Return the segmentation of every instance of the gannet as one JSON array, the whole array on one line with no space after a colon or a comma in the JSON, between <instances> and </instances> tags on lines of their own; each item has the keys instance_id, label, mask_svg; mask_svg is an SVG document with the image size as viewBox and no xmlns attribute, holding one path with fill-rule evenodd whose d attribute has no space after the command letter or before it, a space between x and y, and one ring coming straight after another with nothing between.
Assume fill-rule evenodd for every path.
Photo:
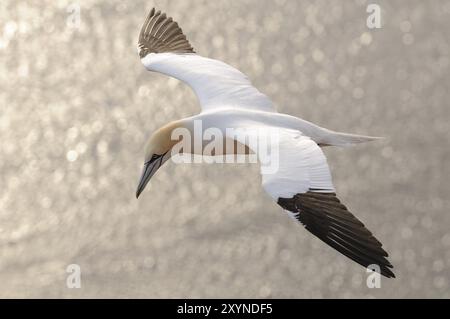
<instances>
[{"instance_id":1,"label":"gannet","mask_svg":"<svg viewBox=\"0 0 450 319\"><path fill-rule=\"evenodd\" d=\"M394 277L391 264L387 259L388 255L381 244L363 224L340 201L336 195L326 158L321 148L327 146L345 146L375 140L375 137L341 133L326 129L299 118L277 112L271 100L255 88L244 74L226 63L197 55L176 21L153 8L147 16L140 33L138 43L138 51L141 61L147 70L164 74L175 78L185 83L192 88L198 98L202 111L194 116L169 123L152 134L145 145L144 167L136 193L137 199L153 175L171 156L171 150L181 140L171 139L171 133L178 128L185 128L192 131L194 121L201 121L204 127L215 127L222 131L225 137L250 148L246 139L238 135L228 136L225 128L239 128L258 127L267 133L269 128L276 128L279 133L278 154L279 168L274 172L265 172L261 169L262 185L265 190L284 210L291 217L302 223L307 230L327 244L354 261L365 267L376 265L383 276ZM195 154L197 150L183 150ZM235 148L232 153L238 153Z\"/></svg>"}]
</instances>

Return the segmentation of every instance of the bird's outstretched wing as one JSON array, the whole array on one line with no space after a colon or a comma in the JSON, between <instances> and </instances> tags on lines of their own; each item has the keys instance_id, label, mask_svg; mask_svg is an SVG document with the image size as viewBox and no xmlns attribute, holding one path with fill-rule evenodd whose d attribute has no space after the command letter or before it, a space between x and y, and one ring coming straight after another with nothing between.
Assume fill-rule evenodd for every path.
<instances>
[{"instance_id":1,"label":"bird's outstretched wing","mask_svg":"<svg viewBox=\"0 0 450 319\"><path fill-rule=\"evenodd\" d=\"M203 111L212 111L219 108L243 108L271 112L276 112L272 102L252 85L247 76L233 67L220 61L199 56L194 51L177 23L163 13L152 10L142 28L138 45L141 61L148 70L158 72L178 79L189 85L194 91L199 99Z\"/></svg>"},{"instance_id":2,"label":"bird's outstretched wing","mask_svg":"<svg viewBox=\"0 0 450 319\"><path fill-rule=\"evenodd\" d=\"M259 160L267 164L261 166L262 182L263 187L272 197L289 215L302 223L307 230L344 255L365 267L376 264L380 269L381 274L387 277L395 277L394 273L389 269L393 267L386 258L388 254L382 247L382 245L372 234L339 200L336 196L326 158L320 147L313 141L298 131L282 129L273 129L270 133L266 127L264 134L277 139L267 143L271 145L271 152L260 150L252 150L258 154ZM238 142L245 143L244 137L240 137Z\"/></svg>"}]
</instances>

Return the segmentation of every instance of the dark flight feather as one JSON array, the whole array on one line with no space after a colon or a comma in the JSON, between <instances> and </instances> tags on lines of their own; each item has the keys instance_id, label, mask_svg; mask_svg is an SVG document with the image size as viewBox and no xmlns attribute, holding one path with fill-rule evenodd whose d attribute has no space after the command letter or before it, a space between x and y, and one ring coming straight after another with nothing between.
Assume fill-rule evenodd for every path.
<instances>
[{"instance_id":1,"label":"dark flight feather","mask_svg":"<svg viewBox=\"0 0 450 319\"><path fill-rule=\"evenodd\" d=\"M168 17L160 11L157 11L153 8L148 15L140 32L138 44L140 58L143 58L150 53L161 53L165 52L184 53L195 53L195 52L181 29L176 22L174 22L172 18Z\"/></svg>"},{"instance_id":2,"label":"dark flight feather","mask_svg":"<svg viewBox=\"0 0 450 319\"><path fill-rule=\"evenodd\" d=\"M304 225L307 230L338 251L349 258L365 267L374 264L379 265L381 274L389 278L395 278L394 274L391 270L393 267L387 259L388 255L380 243L364 225L364 224L348 211L346 207L340 202L335 193L322 193L316 190L305 193L296 195L292 198L279 198L278 204L285 209L295 214L295 217Z\"/></svg>"}]
</instances>

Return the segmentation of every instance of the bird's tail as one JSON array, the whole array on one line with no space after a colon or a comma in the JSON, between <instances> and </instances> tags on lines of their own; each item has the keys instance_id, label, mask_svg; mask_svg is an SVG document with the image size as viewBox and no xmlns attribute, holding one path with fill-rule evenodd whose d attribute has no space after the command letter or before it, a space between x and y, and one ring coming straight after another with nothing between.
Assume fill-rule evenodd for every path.
<instances>
[{"instance_id":1,"label":"bird's tail","mask_svg":"<svg viewBox=\"0 0 450 319\"><path fill-rule=\"evenodd\" d=\"M319 144L322 146L339 146L343 147L352 145L362 143L383 139L382 137L376 137L360 135L345 133L330 131L328 130L327 134L323 135Z\"/></svg>"}]
</instances>

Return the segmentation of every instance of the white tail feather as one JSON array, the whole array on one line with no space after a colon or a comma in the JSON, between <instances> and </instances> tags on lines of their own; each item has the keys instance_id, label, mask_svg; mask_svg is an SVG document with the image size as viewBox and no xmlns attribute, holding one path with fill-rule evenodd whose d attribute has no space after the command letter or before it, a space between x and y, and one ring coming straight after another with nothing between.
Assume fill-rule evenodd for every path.
<instances>
[{"instance_id":1,"label":"white tail feather","mask_svg":"<svg viewBox=\"0 0 450 319\"><path fill-rule=\"evenodd\" d=\"M322 137L322 138L319 144L322 146L343 146L341 147L350 146L356 144L368 142L383 139L383 137L376 137L360 135L330 131L328 131L326 135Z\"/></svg>"}]
</instances>

